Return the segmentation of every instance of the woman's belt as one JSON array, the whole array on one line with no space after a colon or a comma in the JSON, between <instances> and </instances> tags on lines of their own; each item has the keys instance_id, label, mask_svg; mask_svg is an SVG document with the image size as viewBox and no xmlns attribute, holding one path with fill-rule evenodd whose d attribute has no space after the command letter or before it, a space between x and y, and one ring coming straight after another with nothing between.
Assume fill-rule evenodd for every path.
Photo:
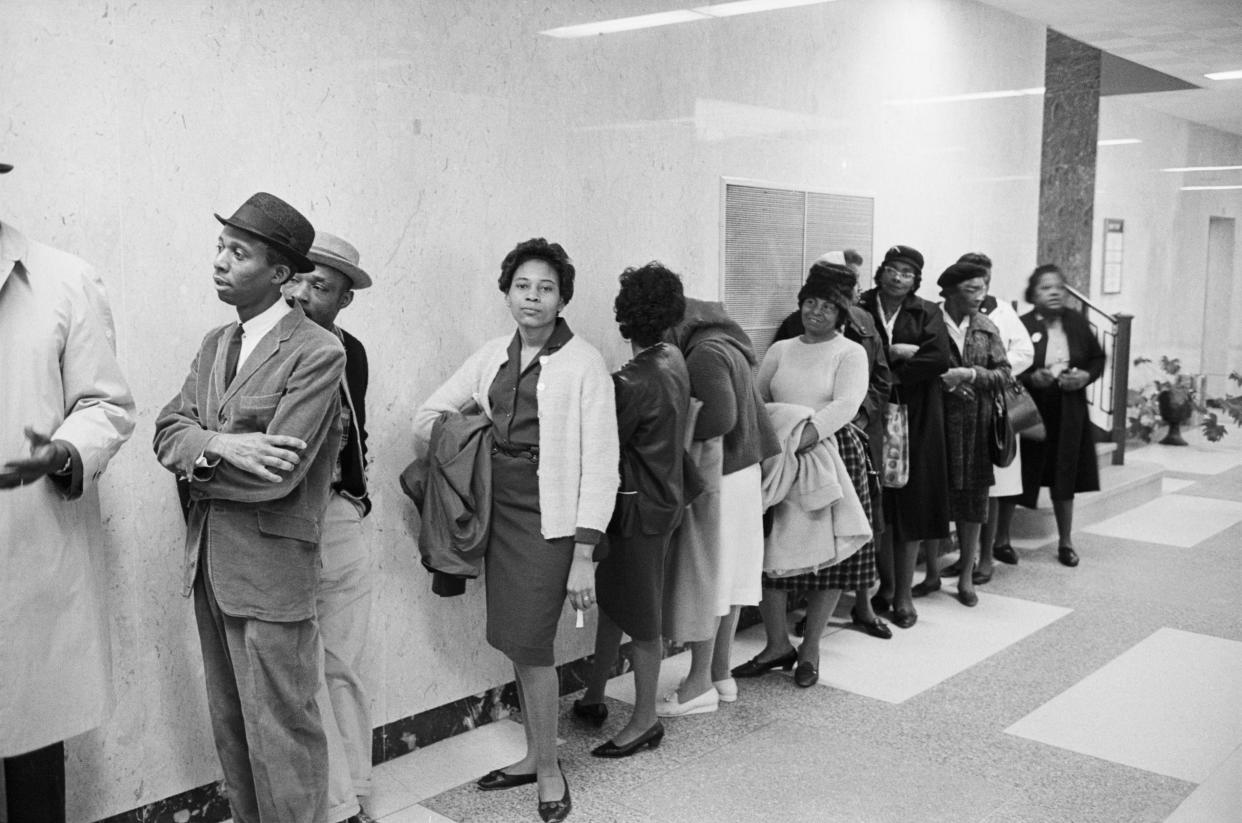
<instances>
[{"instance_id":1,"label":"woman's belt","mask_svg":"<svg viewBox=\"0 0 1242 823\"><path fill-rule=\"evenodd\" d=\"M538 463L539 457L539 450L538 446L523 446L519 447L499 442L493 441L491 452L493 455L500 453L513 458L523 458L528 459L533 463Z\"/></svg>"}]
</instances>

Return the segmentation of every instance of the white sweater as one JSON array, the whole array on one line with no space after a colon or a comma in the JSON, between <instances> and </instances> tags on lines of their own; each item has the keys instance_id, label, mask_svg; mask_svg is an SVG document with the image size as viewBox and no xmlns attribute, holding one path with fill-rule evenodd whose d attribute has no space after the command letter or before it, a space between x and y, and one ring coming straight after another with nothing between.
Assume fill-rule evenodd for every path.
<instances>
[{"instance_id":1,"label":"white sweater","mask_svg":"<svg viewBox=\"0 0 1242 823\"><path fill-rule=\"evenodd\" d=\"M539 495L542 535L547 540L574 535L577 527L604 531L610 519L619 482L619 450L613 381L598 350L576 335L559 350L541 357L541 370L536 389L539 421ZM491 384L505 361L512 334L487 341L416 412L413 423L416 456L427 455L431 430L438 416L447 410L463 410L474 400L488 417L492 417L488 395Z\"/></svg>"}]
</instances>

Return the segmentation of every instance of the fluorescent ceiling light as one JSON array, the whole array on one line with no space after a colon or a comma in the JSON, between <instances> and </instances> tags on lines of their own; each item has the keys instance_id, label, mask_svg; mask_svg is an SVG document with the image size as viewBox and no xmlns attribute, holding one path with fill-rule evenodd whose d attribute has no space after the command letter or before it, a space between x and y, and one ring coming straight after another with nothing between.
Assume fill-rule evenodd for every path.
<instances>
[{"instance_id":1,"label":"fluorescent ceiling light","mask_svg":"<svg viewBox=\"0 0 1242 823\"><path fill-rule=\"evenodd\" d=\"M832 0L733 0L733 1L702 6L691 9L678 9L669 11L567 26L541 31L545 35L558 38L579 38L691 22L832 2Z\"/></svg>"},{"instance_id":2,"label":"fluorescent ceiling light","mask_svg":"<svg viewBox=\"0 0 1242 823\"><path fill-rule=\"evenodd\" d=\"M1207 78L1213 80L1233 80L1242 79L1242 69L1234 70L1218 72L1208 73L1204 75Z\"/></svg>"},{"instance_id":3,"label":"fluorescent ceiling light","mask_svg":"<svg viewBox=\"0 0 1242 823\"><path fill-rule=\"evenodd\" d=\"M1016 89L969 93L936 97L901 99L889 101L887 103L894 105L959 102L1017 97L1042 95L1045 91L1045 87L1033 87L1024 89Z\"/></svg>"},{"instance_id":4,"label":"fluorescent ceiling light","mask_svg":"<svg viewBox=\"0 0 1242 823\"><path fill-rule=\"evenodd\" d=\"M559 38L578 38L696 21L707 19L702 14L686 9L670 11L556 28L540 32L546 35Z\"/></svg>"},{"instance_id":5,"label":"fluorescent ceiling light","mask_svg":"<svg viewBox=\"0 0 1242 823\"><path fill-rule=\"evenodd\" d=\"M1168 168L1163 169L1160 171L1173 173L1190 172L1225 171L1242 170L1242 165L1226 165L1224 166L1208 166L1190 167Z\"/></svg>"},{"instance_id":6,"label":"fluorescent ceiling light","mask_svg":"<svg viewBox=\"0 0 1242 823\"><path fill-rule=\"evenodd\" d=\"M1120 138L1116 139L1109 139L1099 140L1097 144L1099 146L1114 146L1138 144L1142 142L1142 139L1132 138Z\"/></svg>"},{"instance_id":7,"label":"fluorescent ceiling light","mask_svg":"<svg viewBox=\"0 0 1242 823\"><path fill-rule=\"evenodd\" d=\"M1181 187L1181 190L1186 191L1207 191L1230 190L1237 190L1242 189L1242 185L1209 185L1205 186L1187 186Z\"/></svg>"},{"instance_id":8,"label":"fluorescent ceiling light","mask_svg":"<svg viewBox=\"0 0 1242 823\"><path fill-rule=\"evenodd\" d=\"M726 17L789 8L819 4L833 0L736 0L732 2L724 2L705 6L695 7L693 11L713 17Z\"/></svg>"}]
</instances>

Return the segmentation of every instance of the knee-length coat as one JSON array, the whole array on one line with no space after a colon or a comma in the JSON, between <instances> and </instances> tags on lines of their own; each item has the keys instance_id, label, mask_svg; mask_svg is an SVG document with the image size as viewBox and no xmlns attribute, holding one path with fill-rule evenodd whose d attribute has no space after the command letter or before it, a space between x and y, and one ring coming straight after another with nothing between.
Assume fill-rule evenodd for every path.
<instances>
[{"instance_id":1,"label":"knee-length coat","mask_svg":"<svg viewBox=\"0 0 1242 823\"><path fill-rule=\"evenodd\" d=\"M1050 487L1051 500L1069 500L1078 492L1094 491L1100 489L1097 457L1089 419L1086 388L1064 393L1056 383L1045 389L1035 388L1030 381L1031 373L1045 366L1048 342L1048 319L1035 310L1023 315L1021 319L1031 336L1035 350L1033 367L1020 378L1035 401L1044 422L1047 436L1043 442L1021 439L1023 492L1018 501L1025 506L1035 508L1040 487ZM1060 317L1070 351L1070 366L1084 370L1091 376L1088 385L1102 375L1106 362L1106 355L1085 318L1078 312L1066 309Z\"/></svg>"},{"instance_id":2,"label":"knee-length coat","mask_svg":"<svg viewBox=\"0 0 1242 823\"><path fill-rule=\"evenodd\" d=\"M919 350L910 358L902 361L890 361L893 385L889 401L907 404L908 409L910 448L910 471L908 484L902 489L886 489L884 497L885 516L894 529L893 541L901 542L948 537L949 531L947 462L942 394L940 377L949 367L951 345L940 307L911 293L906 297L894 322L891 340L883 320L877 290L872 289L862 295L859 305L871 315L888 351L893 343L916 344Z\"/></svg>"}]
</instances>

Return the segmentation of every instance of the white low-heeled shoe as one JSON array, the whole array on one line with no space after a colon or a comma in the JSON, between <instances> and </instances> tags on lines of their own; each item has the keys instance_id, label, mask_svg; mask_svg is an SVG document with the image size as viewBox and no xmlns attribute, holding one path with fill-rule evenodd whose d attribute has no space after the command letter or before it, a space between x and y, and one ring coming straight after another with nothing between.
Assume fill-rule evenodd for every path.
<instances>
[{"instance_id":1,"label":"white low-heeled shoe","mask_svg":"<svg viewBox=\"0 0 1242 823\"><path fill-rule=\"evenodd\" d=\"M712 688L686 702L679 702L677 691L673 691L656 703L656 714L660 717L674 717L694 714L714 712L718 709L719 694L715 688Z\"/></svg>"},{"instance_id":2,"label":"white low-heeled shoe","mask_svg":"<svg viewBox=\"0 0 1242 823\"><path fill-rule=\"evenodd\" d=\"M735 679L731 677L721 680L712 682L718 694L720 702L732 703L738 699L738 687Z\"/></svg>"}]
</instances>

